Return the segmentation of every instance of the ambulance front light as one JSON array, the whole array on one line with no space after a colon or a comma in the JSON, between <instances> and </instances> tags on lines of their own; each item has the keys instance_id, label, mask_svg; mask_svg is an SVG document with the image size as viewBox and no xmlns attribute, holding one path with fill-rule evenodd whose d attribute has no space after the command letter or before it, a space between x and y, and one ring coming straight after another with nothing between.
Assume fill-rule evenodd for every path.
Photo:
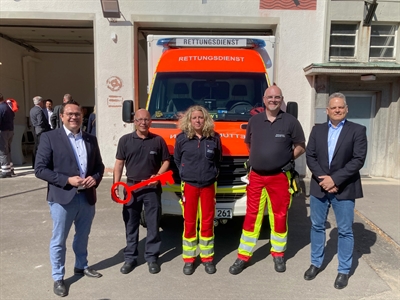
<instances>
[{"instance_id":1,"label":"ambulance front light","mask_svg":"<svg viewBox=\"0 0 400 300\"><path fill-rule=\"evenodd\" d=\"M262 48L266 47L266 44L264 40L258 39L247 39L247 44L249 47L256 48Z\"/></svg>"}]
</instances>

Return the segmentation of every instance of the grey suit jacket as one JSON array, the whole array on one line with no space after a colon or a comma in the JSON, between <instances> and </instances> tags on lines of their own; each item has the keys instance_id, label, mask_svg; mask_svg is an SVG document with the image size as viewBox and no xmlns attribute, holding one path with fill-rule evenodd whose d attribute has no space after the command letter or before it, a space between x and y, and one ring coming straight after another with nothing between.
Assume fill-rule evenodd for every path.
<instances>
[{"instance_id":1,"label":"grey suit jacket","mask_svg":"<svg viewBox=\"0 0 400 300\"><path fill-rule=\"evenodd\" d=\"M64 129L60 128L42 134L38 150L36 155L35 166L35 173L36 177L48 182L47 201L63 204L67 204L73 199L76 194L77 188L67 183L69 177L80 175L79 167L71 145ZM85 145L87 153L87 171L86 176L92 176L96 181L96 186L85 190L84 192L89 203L93 206L96 202L96 189L102 179L105 167L103 163L96 137L95 137L83 131L82 135Z\"/></svg>"},{"instance_id":2,"label":"grey suit jacket","mask_svg":"<svg viewBox=\"0 0 400 300\"><path fill-rule=\"evenodd\" d=\"M59 115L60 115L61 105L58 105L54 107L53 113L50 119L51 125L53 129L61 128L62 126L62 121Z\"/></svg>"},{"instance_id":3,"label":"grey suit jacket","mask_svg":"<svg viewBox=\"0 0 400 300\"><path fill-rule=\"evenodd\" d=\"M30 118L33 128L34 126L35 134L38 136L42 134L44 132L51 130L50 126L43 110L41 107L35 105L30 111Z\"/></svg>"},{"instance_id":4,"label":"grey suit jacket","mask_svg":"<svg viewBox=\"0 0 400 300\"><path fill-rule=\"evenodd\" d=\"M363 166L366 158L367 150L367 146L366 127L346 120L343 126L335 148L330 166L329 167L328 144L328 134L329 128L327 123L314 126L311 132L307 146L306 153L307 164L312 173L310 188L310 194L321 199L327 193L319 185L320 180L317 176L329 175L339 189L336 195L336 199L354 199L363 197L360 175L359 171Z\"/></svg>"}]
</instances>

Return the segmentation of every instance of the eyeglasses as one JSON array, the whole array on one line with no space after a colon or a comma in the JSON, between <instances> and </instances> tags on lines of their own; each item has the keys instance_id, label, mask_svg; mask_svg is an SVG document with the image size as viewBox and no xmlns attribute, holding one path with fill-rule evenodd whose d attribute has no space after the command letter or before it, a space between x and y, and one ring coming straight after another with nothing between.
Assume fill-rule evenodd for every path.
<instances>
[{"instance_id":1,"label":"eyeglasses","mask_svg":"<svg viewBox=\"0 0 400 300\"><path fill-rule=\"evenodd\" d=\"M140 123L145 122L143 123L148 123L152 120L146 118L142 118L140 119L134 119L135 122Z\"/></svg>"},{"instance_id":2,"label":"eyeglasses","mask_svg":"<svg viewBox=\"0 0 400 300\"><path fill-rule=\"evenodd\" d=\"M64 115L65 115L69 118L76 117L74 118L78 118L82 116L82 114L80 113L64 113Z\"/></svg>"},{"instance_id":3,"label":"eyeglasses","mask_svg":"<svg viewBox=\"0 0 400 300\"><path fill-rule=\"evenodd\" d=\"M282 96L279 95L275 96L270 95L268 96L267 96L262 97L269 100L276 99L274 100L278 100L282 99Z\"/></svg>"}]
</instances>

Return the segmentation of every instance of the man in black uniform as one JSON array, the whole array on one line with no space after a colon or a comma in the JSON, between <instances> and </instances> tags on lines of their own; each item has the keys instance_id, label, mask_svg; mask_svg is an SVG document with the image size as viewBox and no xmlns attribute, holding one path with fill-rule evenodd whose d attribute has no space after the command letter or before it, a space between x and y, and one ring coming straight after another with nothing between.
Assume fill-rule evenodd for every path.
<instances>
[{"instance_id":1,"label":"man in black uniform","mask_svg":"<svg viewBox=\"0 0 400 300\"><path fill-rule=\"evenodd\" d=\"M137 130L132 133L121 136L118 145L115 165L113 173L114 183L120 182L124 165L126 166L127 184L130 186L168 171L170 155L166 144L163 138L148 131L151 125L151 116L147 110L141 109L136 112L134 121ZM125 262L120 270L124 275L129 273L137 266L139 229L140 214L144 205L147 228L147 233L144 258L148 263L150 273L155 274L159 272L160 268L157 262L161 243L159 231L159 215L161 207L161 194L162 190L159 182L155 181L144 187L133 192L131 200L123 206L123 217L125 224L127 245L124 251ZM116 193L118 197L118 189Z\"/></svg>"},{"instance_id":2,"label":"man in black uniform","mask_svg":"<svg viewBox=\"0 0 400 300\"><path fill-rule=\"evenodd\" d=\"M257 114L250 119L246 131L245 143L247 144L250 153L249 158L251 170L247 187L247 207L237 259L228 271L234 275L239 274L248 264L259 236L265 208L267 204L271 229L271 253L274 262L275 272L285 272L286 268L284 257L287 239L287 214L292 199L290 185L291 175L286 166L305 152L305 140L304 133L300 124L292 115L284 112L280 109L283 98L281 89L274 85L266 90L263 98L266 112Z\"/></svg>"}]
</instances>

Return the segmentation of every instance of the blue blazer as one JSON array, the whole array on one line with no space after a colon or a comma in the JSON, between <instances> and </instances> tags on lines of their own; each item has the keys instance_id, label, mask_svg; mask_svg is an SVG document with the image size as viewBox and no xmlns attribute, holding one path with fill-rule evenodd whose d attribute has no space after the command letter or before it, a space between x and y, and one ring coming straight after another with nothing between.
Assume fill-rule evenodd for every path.
<instances>
[{"instance_id":1,"label":"blue blazer","mask_svg":"<svg viewBox=\"0 0 400 300\"><path fill-rule=\"evenodd\" d=\"M318 185L321 180L317 176L329 175L338 187L338 191L336 195L336 199L354 199L363 197L360 175L359 171L363 166L366 158L367 150L367 146L366 127L346 120L339 136L330 166L329 168L328 143L328 134L329 128L327 123L313 126L306 149L306 158L307 164L312 173L310 188L310 194L316 197L321 198L325 196L325 190Z\"/></svg>"},{"instance_id":2,"label":"blue blazer","mask_svg":"<svg viewBox=\"0 0 400 300\"><path fill-rule=\"evenodd\" d=\"M35 176L48 182L47 201L63 204L67 204L73 199L76 194L77 188L67 183L68 177L75 176L80 176L79 167L69 140L65 132L64 128L60 128L42 134L38 150L36 154L35 165ZM96 181L96 186L85 190L84 192L89 203L93 206L96 202L96 189L102 179L105 169L100 152L96 137L86 133L82 132L87 152L87 176L92 176Z\"/></svg>"}]
</instances>

